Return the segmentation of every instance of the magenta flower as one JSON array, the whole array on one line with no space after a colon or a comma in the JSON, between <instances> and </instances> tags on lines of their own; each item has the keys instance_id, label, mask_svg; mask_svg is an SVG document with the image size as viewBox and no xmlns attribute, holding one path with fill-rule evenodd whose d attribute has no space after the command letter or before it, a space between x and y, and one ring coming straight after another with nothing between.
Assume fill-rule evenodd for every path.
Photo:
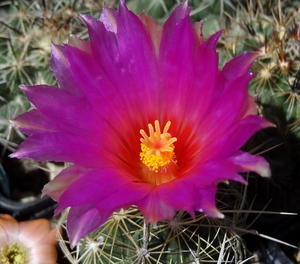
<instances>
[{"instance_id":1,"label":"magenta flower","mask_svg":"<svg viewBox=\"0 0 300 264\"><path fill-rule=\"evenodd\" d=\"M82 237L104 223L113 212L134 205L140 209L148 223L155 223L159 220L172 219L175 210L186 210L194 217L196 211L202 211L208 216L223 217L214 204L218 182L230 180L245 182L238 172L253 171L267 177L270 173L268 163L261 157L250 155L239 150L254 132L271 125L266 120L255 115L255 105L252 97L248 95L247 86L253 75L247 72L257 54L245 53L228 62L222 71L218 71L218 55L215 49L220 32L213 35L206 41L202 40L201 23L191 24L186 0L176 8L166 22L163 28L144 13L138 16L128 10L125 3L121 0L118 12L104 7L100 21L86 15L81 16L88 28L90 41L84 41L72 36L68 45L52 47L51 68L61 88L44 85L20 87L36 108L12 120L13 125L29 136L12 157L28 157L40 161L56 160L74 164L64 170L44 188L43 192L59 202L56 214L70 206L67 225L71 244L75 245Z\"/></svg>"}]
</instances>

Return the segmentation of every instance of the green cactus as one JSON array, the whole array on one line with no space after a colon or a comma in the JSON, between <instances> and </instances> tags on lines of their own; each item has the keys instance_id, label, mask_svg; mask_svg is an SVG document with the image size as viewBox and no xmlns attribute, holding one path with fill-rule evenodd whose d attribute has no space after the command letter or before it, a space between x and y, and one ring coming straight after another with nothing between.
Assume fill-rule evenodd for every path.
<instances>
[{"instance_id":1,"label":"green cactus","mask_svg":"<svg viewBox=\"0 0 300 264\"><path fill-rule=\"evenodd\" d=\"M149 224L145 224L143 216L137 209L133 207L128 210L113 214L111 218L103 225L80 241L75 251L71 252L65 252L71 263L131 263L155 263L159 264L172 263L222 263L219 261L228 261L232 263L246 259L246 252L242 239L228 226L226 226L222 220L207 218L205 215L198 213L195 219L191 218L187 212L179 211L172 221L160 221L154 226ZM61 240L61 245L63 249L68 250L64 240Z\"/></svg>"},{"instance_id":2,"label":"green cactus","mask_svg":"<svg viewBox=\"0 0 300 264\"><path fill-rule=\"evenodd\" d=\"M300 135L295 128L299 125L300 111L299 83L300 73L300 35L299 31L300 27L299 20L300 16L299 9L299 4L295 1L291 3L280 1L257 1L256 5L252 1L248 1L247 5L240 5L238 9L238 18L231 17L232 24L226 28L221 40L222 45L221 58L222 64L230 57L237 55L245 51L254 51L258 53L259 57L253 65L251 70L258 73L256 77L251 82L249 90L256 98L258 105L265 116L273 121L277 118L271 116L275 114L273 107L280 108L285 114L285 120L277 120L283 124L287 122L289 128L293 128L292 132L299 138Z\"/></svg>"}]
</instances>

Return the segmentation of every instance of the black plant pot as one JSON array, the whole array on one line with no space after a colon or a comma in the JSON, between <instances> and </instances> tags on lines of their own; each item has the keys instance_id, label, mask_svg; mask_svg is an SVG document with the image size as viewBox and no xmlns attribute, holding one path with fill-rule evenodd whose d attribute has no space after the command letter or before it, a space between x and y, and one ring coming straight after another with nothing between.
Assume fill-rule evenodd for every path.
<instances>
[{"instance_id":1,"label":"black plant pot","mask_svg":"<svg viewBox=\"0 0 300 264\"><path fill-rule=\"evenodd\" d=\"M18 221L22 221L40 218L52 218L56 204L49 196L41 197L41 191L43 187L49 180L49 173L41 168L38 168L36 163L28 159L21 160L13 158L9 158L10 151L4 149L1 145L0 150L2 153L0 167L0 213L9 214L16 218Z\"/></svg>"},{"instance_id":2,"label":"black plant pot","mask_svg":"<svg viewBox=\"0 0 300 264\"><path fill-rule=\"evenodd\" d=\"M41 198L37 198L33 201L24 203L12 200L7 198L0 193L0 213L9 214L16 218L18 221L33 220L31 219L45 218L50 219L53 215L55 207L56 209L56 204L49 196L45 196Z\"/></svg>"}]
</instances>

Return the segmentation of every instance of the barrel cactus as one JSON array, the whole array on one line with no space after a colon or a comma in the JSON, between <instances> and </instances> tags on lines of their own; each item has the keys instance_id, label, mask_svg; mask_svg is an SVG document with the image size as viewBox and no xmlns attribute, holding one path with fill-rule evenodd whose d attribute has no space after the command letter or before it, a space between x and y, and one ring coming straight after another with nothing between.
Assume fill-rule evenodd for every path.
<instances>
[{"instance_id":1,"label":"barrel cactus","mask_svg":"<svg viewBox=\"0 0 300 264\"><path fill-rule=\"evenodd\" d=\"M68 242L61 238L60 245L69 261L73 263L148 263L163 264L168 263L172 264L187 263L219 263L225 261L233 263L237 263L245 260L251 256L247 250L241 237L227 224L223 220L208 218L203 214L198 214L195 218L191 218L187 212L179 211L172 220L165 221L161 221L154 225L145 224L143 216L137 208L133 207L125 211L123 210L117 213L114 213L106 223L93 232L81 239L75 250L68 249Z\"/></svg>"}]
</instances>

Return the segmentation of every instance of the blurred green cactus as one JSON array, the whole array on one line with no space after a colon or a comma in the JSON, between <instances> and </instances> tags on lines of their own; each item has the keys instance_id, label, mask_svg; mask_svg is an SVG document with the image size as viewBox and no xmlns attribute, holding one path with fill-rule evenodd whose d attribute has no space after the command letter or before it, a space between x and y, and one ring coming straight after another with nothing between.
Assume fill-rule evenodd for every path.
<instances>
[{"instance_id":1,"label":"blurred green cactus","mask_svg":"<svg viewBox=\"0 0 300 264\"><path fill-rule=\"evenodd\" d=\"M258 73L250 85L250 93L254 95L257 101L259 109L262 115L279 126L286 124L299 139L300 136L298 126L299 126L300 110L299 106L300 102L300 20L299 5L298 1L252 1L248 0L246 5L238 5L236 17L230 16L231 24L225 28L221 41L222 45L221 58L223 64L228 58L239 54L245 51L252 51L257 52L259 56L253 65L251 71ZM275 108L278 109L284 113L284 120L279 120Z\"/></svg>"}]
</instances>

